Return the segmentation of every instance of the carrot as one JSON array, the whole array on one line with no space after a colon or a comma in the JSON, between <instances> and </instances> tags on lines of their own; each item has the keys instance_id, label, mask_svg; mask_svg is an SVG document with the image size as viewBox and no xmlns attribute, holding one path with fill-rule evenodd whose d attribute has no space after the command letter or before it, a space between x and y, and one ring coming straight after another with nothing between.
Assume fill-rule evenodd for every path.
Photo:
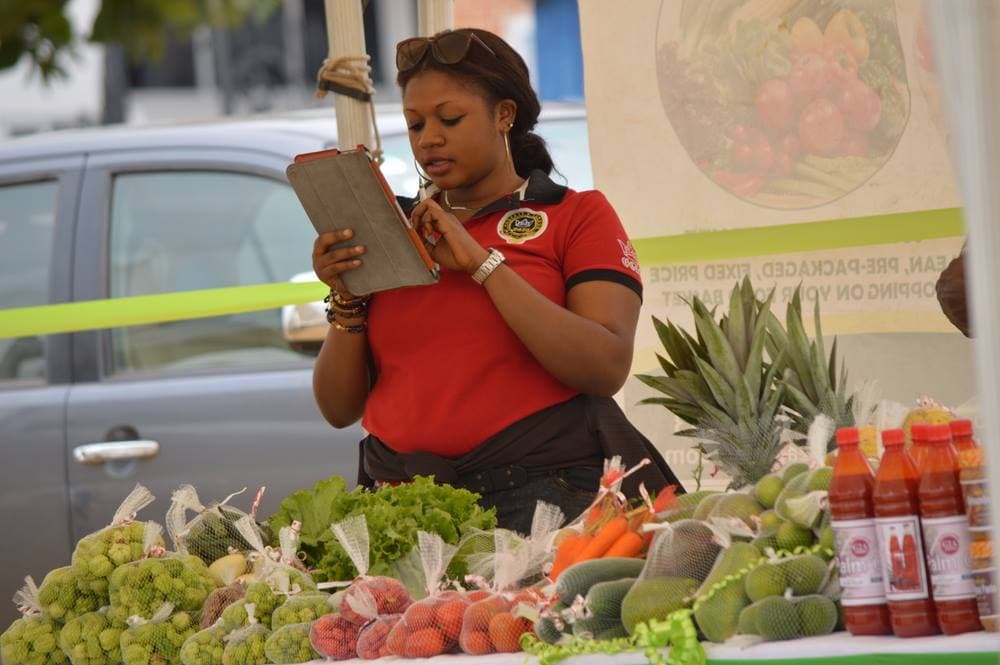
<instances>
[{"instance_id":1,"label":"carrot","mask_svg":"<svg viewBox=\"0 0 1000 665\"><path fill-rule=\"evenodd\" d=\"M598 530L594 536L592 541L582 549L576 558L575 562L599 558L610 548L619 537L627 531L628 525L628 520L623 516L618 516L609 521Z\"/></svg>"},{"instance_id":2,"label":"carrot","mask_svg":"<svg viewBox=\"0 0 1000 665\"><path fill-rule=\"evenodd\" d=\"M564 539L557 549L552 568L549 574L550 579L555 581L561 572L573 564L577 555L581 550L588 543L592 537L585 534L571 534Z\"/></svg>"},{"instance_id":3,"label":"carrot","mask_svg":"<svg viewBox=\"0 0 1000 665\"><path fill-rule=\"evenodd\" d=\"M643 537L633 531L625 531L603 555L605 557L624 557L629 558L637 556L641 551L644 545Z\"/></svg>"}]
</instances>

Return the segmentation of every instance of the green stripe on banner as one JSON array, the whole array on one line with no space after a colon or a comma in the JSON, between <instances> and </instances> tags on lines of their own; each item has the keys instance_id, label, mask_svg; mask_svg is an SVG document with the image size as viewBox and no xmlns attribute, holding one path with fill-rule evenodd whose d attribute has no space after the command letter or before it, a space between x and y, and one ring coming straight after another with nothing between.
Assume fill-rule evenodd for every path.
<instances>
[{"instance_id":1,"label":"green stripe on banner","mask_svg":"<svg viewBox=\"0 0 1000 665\"><path fill-rule=\"evenodd\" d=\"M234 287L70 303L0 310L0 338L53 334L156 323L251 312L322 300L328 292L328 288L319 282L296 282Z\"/></svg>"},{"instance_id":2,"label":"green stripe on banner","mask_svg":"<svg viewBox=\"0 0 1000 665\"><path fill-rule=\"evenodd\" d=\"M925 240L963 235L961 208L944 209L743 229L703 232L633 240L640 260L647 265L698 262ZM166 322L257 311L321 300L326 294L326 288L317 282L305 283L278 283L80 302L0 310L0 338L45 335Z\"/></svg>"},{"instance_id":3,"label":"green stripe on banner","mask_svg":"<svg viewBox=\"0 0 1000 665\"><path fill-rule=\"evenodd\" d=\"M834 656L810 658L778 659L765 659L761 660L750 658L738 660L720 660L708 658L708 665L997 665L1000 656L999 652L961 652L959 653L920 653L870 654L846 656Z\"/></svg>"},{"instance_id":4,"label":"green stripe on banner","mask_svg":"<svg viewBox=\"0 0 1000 665\"><path fill-rule=\"evenodd\" d=\"M684 234L661 237L632 239L641 263L645 265L658 265L719 260L916 241L959 236L964 233L960 208L940 209L825 221L777 225L762 227Z\"/></svg>"}]
</instances>

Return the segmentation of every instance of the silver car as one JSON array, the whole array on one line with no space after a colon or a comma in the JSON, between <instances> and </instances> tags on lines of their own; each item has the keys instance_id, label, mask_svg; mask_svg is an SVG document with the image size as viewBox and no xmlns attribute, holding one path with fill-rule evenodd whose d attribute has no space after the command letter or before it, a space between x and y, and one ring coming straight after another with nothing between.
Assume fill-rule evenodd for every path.
<instances>
[{"instance_id":1,"label":"silver car","mask_svg":"<svg viewBox=\"0 0 1000 665\"><path fill-rule=\"evenodd\" d=\"M312 397L311 368L323 331L297 310L287 308L42 337L0 338L0 531L8 541L0 554L0 598L9 598L29 573L39 581L49 569L68 564L75 541L108 523L120 500L140 481L159 499L139 517L162 521L172 492L181 482L196 485L205 501L219 499L245 486L251 489L233 503L247 509L258 486L268 486L260 514L269 516L283 496L335 473L355 481L360 426L335 431L319 414ZM310 252L315 233L283 174L294 154L336 146L333 112L310 112L208 124L145 128L111 128L41 135L0 143L0 309L5 308L311 279ZM549 140L558 170L576 190L591 187L586 121L581 107L558 107L545 112L538 131ZM379 115L386 159L383 169L397 194L415 193L417 180L399 107ZM0 607L0 626L15 618L13 605Z\"/></svg>"}]
</instances>

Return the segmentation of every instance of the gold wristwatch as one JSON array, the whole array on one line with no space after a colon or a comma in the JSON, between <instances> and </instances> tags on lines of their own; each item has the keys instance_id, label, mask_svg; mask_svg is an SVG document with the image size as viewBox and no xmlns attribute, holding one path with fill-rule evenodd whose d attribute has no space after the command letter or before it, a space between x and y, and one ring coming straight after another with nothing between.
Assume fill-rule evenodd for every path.
<instances>
[{"instance_id":1,"label":"gold wristwatch","mask_svg":"<svg viewBox=\"0 0 1000 665\"><path fill-rule=\"evenodd\" d=\"M491 248L487 258L471 276L478 284L482 285L485 281L493 272L497 268L505 261L505 256L498 250Z\"/></svg>"}]
</instances>

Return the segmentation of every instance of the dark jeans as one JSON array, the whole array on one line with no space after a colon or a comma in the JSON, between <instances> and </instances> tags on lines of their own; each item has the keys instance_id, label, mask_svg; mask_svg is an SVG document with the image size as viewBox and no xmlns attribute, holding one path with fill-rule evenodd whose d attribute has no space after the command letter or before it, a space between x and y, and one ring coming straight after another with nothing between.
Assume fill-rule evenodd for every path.
<instances>
[{"instance_id":1,"label":"dark jeans","mask_svg":"<svg viewBox=\"0 0 1000 665\"><path fill-rule=\"evenodd\" d=\"M532 519L538 500L558 506L564 512L566 524L576 519L594 500L603 470L601 467L573 467L546 472L529 474L527 482L520 487L483 494L479 504L486 508L496 508L499 527L530 535Z\"/></svg>"}]
</instances>

